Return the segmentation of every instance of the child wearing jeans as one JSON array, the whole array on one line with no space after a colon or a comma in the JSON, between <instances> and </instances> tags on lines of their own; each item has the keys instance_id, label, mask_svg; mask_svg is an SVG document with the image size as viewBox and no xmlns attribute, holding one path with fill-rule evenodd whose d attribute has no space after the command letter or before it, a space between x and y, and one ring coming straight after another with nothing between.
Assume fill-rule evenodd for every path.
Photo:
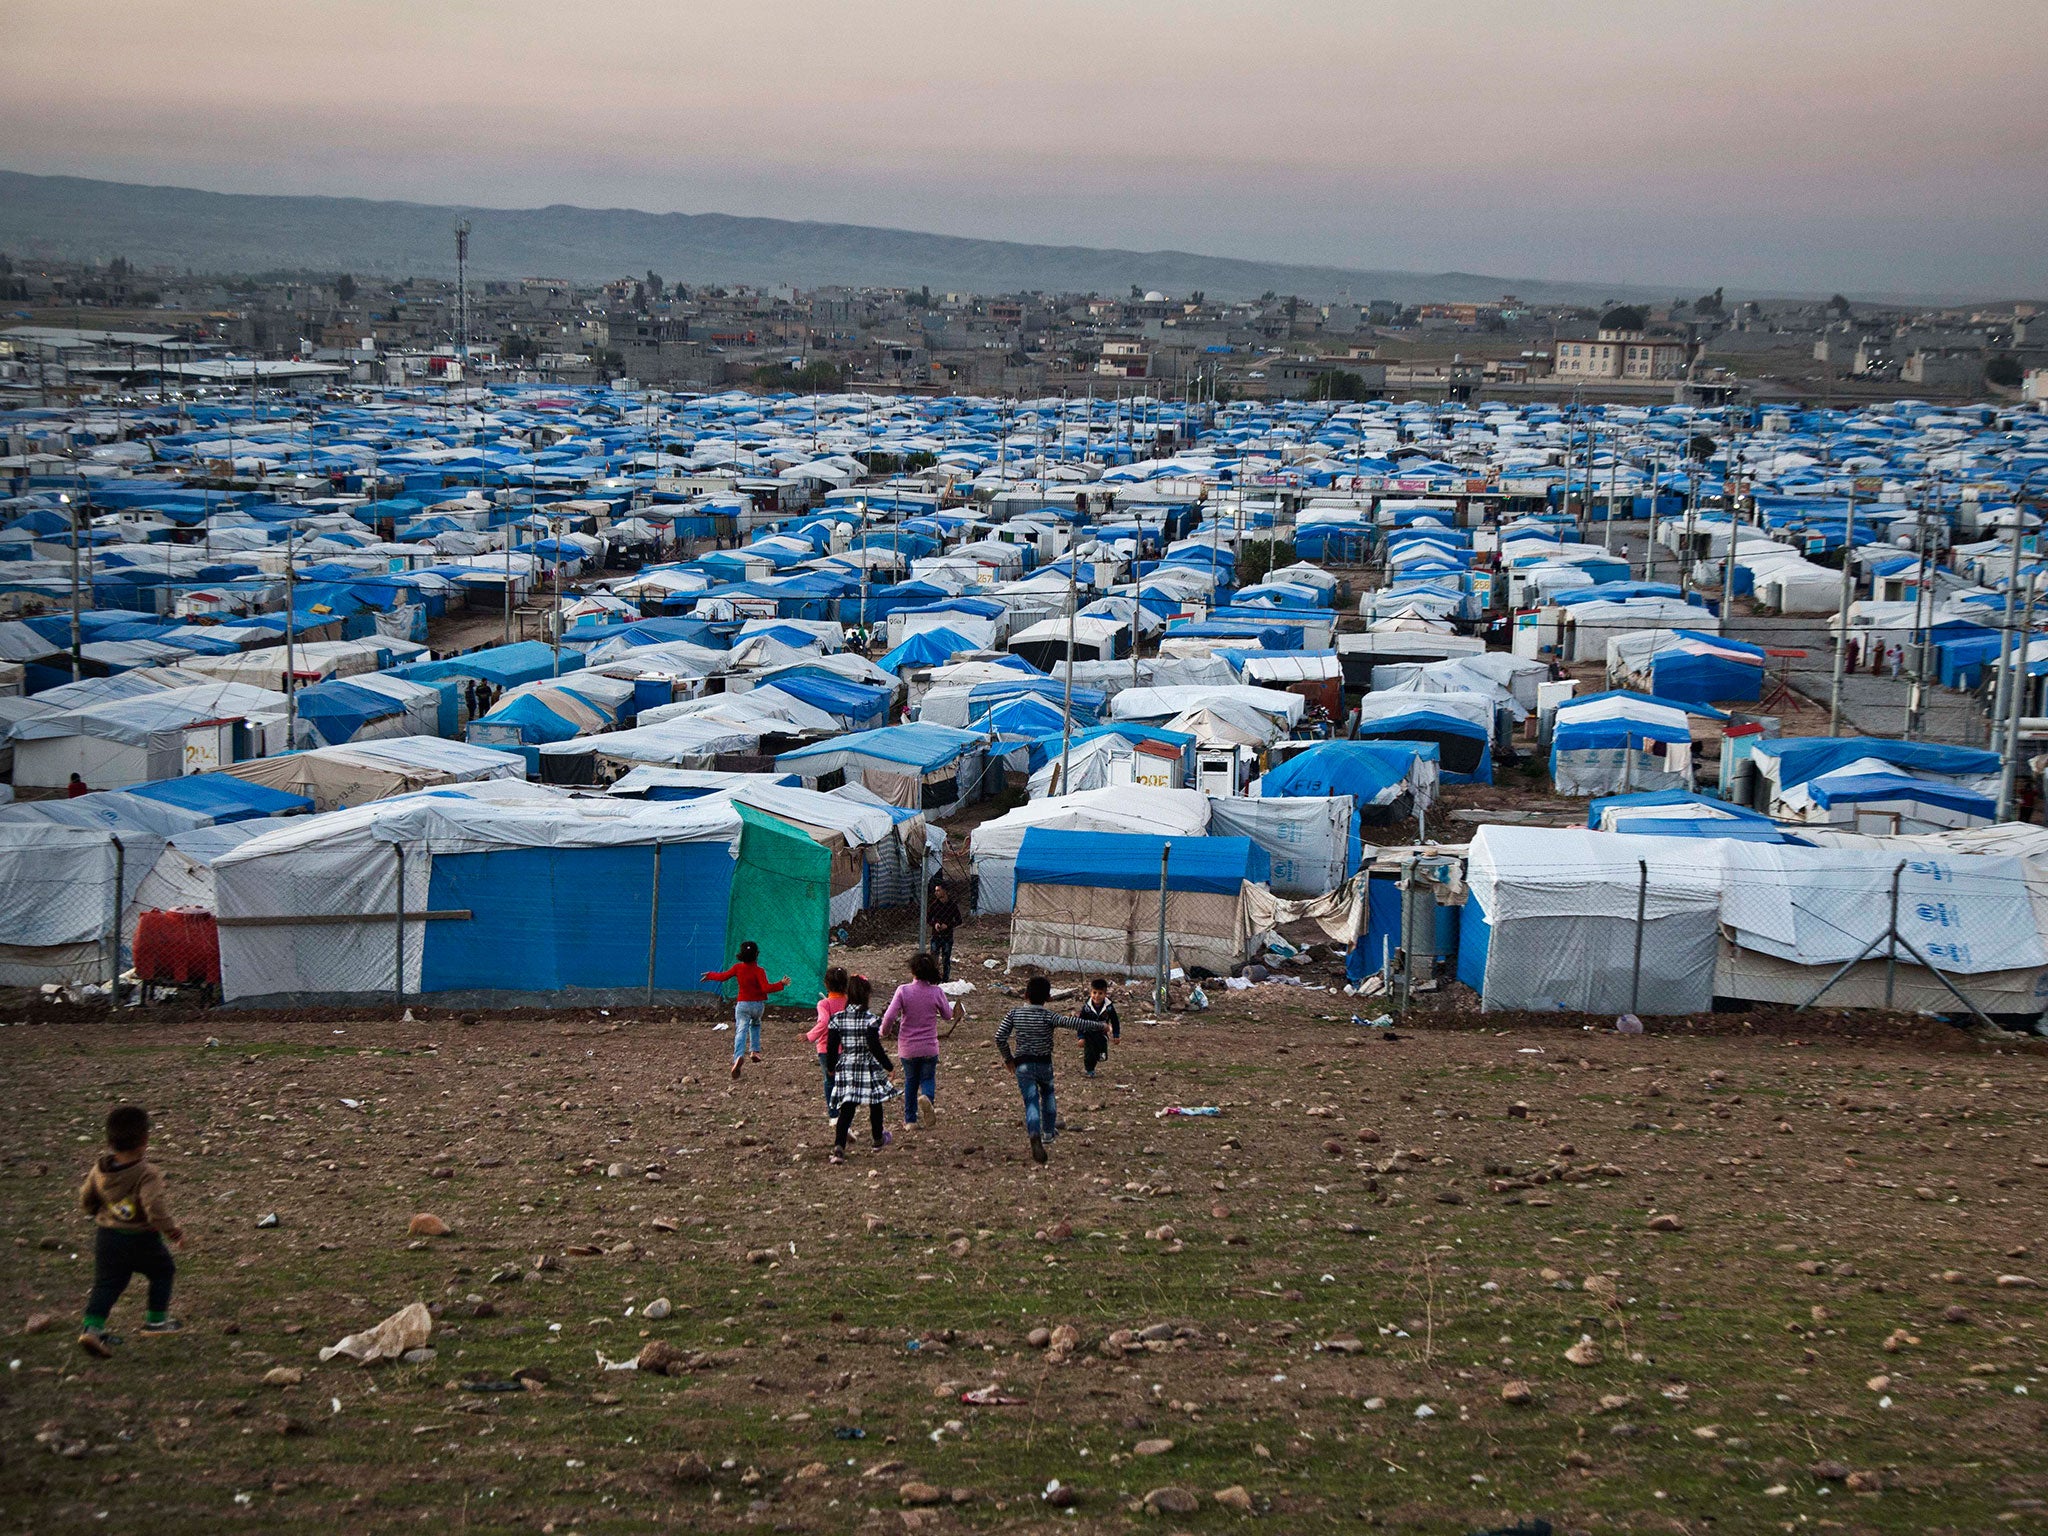
<instances>
[{"instance_id":1,"label":"child wearing jeans","mask_svg":"<svg viewBox=\"0 0 2048 1536\"><path fill-rule=\"evenodd\" d=\"M807 1038L816 1048L822 1073L827 1120L837 1120L832 1095L832 1068L827 1062L827 1037L831 1020L844 1010L847 1004L848 972L842 967L835 966L828 969L824 978L826 994L818 1003L815 1026L807 1033Z\"/></svg>"},{"instance_id":2,"label":"child wearing jeans","mask_svg":"<svg viewBox=\"0 0 2048 1536\"><path fill-rule=\"evenodd\" d=\"M1077 1017L1085 1024L1094 1026L1082 1034L1084 1074L1091 1078L1095 1076L1098 1064L1109 1054L1109 1042L1113 1039L1120 1040L1120 1021L1115 1005L1109 998L1109 983L1105 978L1097 977L1090 980L1088 1000L1081 1005Z\"/></svg>"},{"instance_id":3,"label":"child wearing jeans","mask_svg":"<svg viewBox=\"0 0 2048 1536\"><path fill-rule=\"evenodd\" d=\"M884 1129L884 1104L898 1092L892 1080L894 1066L881 1043L878 1019L868 1010L872 994L871 983L864 975L849 978L846 1007L828 1025L827 1058L837 1110L835 1148L829 1159L834 1163L844 1163L852 1123L858 1106L867 1105L874 1145L878 1150L894 1140Z\"/></svg>"},{"instance_id":4,"label":"child wearing jeans","mask_svg":"<svg viewBox=\"0 0 2048 1536\"><path fill-rule=\"evenodd\" d=\"M904 1072L904 1120L907 1127L919 1124L919 1097L922 1092L928 1117L935 1117L936 1075L939 1053L939 1023L957 1016L954 1004L939 983L940 967L934 955L922 952L912 956L909 965L913 980L897 987L881 1021L884 1038L893 1034L899 1039L899 1056Z\"/></svg>"},{"instance_id":5,"label":"child wearing jeans","mask_svg":"<svg viewBox=\"0 0 2048 1536\"><path fill-rule=\"evenodd\" d=\"M749 1055L754 1062L760 1062L760 1027L769 995L788 987L789 977L770 983L759 963L759 947L753 940L740 944L734 965L723 971L702 973L705 981L735 981L737 997L735 1005L734 1044L731 1077L736 1080L740 1075L743 1062Z\"/></svg>"},{"instance_id":6,"label":"child wearing jeans","mask_svg":"<svg viewBox=\"0 0 2048 1536\"><path fill-rule=\"evenodd\" d=\"M145 1334L178 1332L180 1324L168 1316L176 1266L165 1240L182 1251L184 1234L171 1212L161 1171L147 1161L150 1119L142 1107L123 1104L109 1113L106 1124L107 1150L96 1161L80 1189L80 1206L96 1220L94 1278L77 1343L88 1353L106 1359L119 1339L106 1332L106 1319L134 1274L141 1273L149 1282Z\"/></svg>"},{"instance_id":7,"label":"child wearing jeans","mask_svg":"<svg viewBox=\"0 0 2048 1536\"><path fill-rule=\"evenodd\" d=\"M998 1027L995 1043L1006 1065L1014 1071L1023 1103L1025 1127L1033 1160L1042 1164L1047 1161L1046 1143L1055 1137L1058 1129L1053 1058L1054 1032L1059 1029L1081 1032L1091 1028L1078 1019L1058 1014L1046 1006L1051 996L1051 982L1046 976L1033 976L1026 984L1026 1004L1009 1010Z\"/></svg>"}]
</instances>

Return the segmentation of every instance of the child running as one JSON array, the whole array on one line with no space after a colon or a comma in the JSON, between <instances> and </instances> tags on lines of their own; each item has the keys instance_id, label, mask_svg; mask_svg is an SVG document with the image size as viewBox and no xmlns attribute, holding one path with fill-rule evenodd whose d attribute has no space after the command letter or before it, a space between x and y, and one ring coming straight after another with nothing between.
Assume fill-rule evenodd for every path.
<instances>
[{"instance_id":1,"label":"child running","mask_svg":"<svg viewBox=\"0 0 2048 1536\"><path fill-rule=\"evenodd\" d=\"M891 1078L895 1069L882 1044L879 1029L880 1021L868 1010L873 990L867 977L855 975L848 980L846 1006L829 1024L827 1038L827 1069L831 1074L837 1113L835 1147L829 1161L843 1164L856 1107L868 1105L872 1139L877 1150L894 1140L884 1128L884 1104L898 1092Z\"/></svg>"},{"instance_id":2,"label":"child running","mask_svg":"<svg viewBox=\"0 0 2048 1536\"><path fill-rule=\"evenodd\" d=\"M1033 1160L1041 1164L1047 1161L1046 1144L1057 1135L1053 1049L1055 1030L1063 1028L1080 1032L1091 1027L1081 1020L1058 1014L1046 1006L1051 994L1051 981L1043 976L1033 976L1026 985L1026 1005L1010 1009L997 1029L996 1044L1006 1065L1014 1069L1024 1108L1025 1126Z\"/></svg>"},{"instance_id":3,"label":"child running","mask_svg":"<svg viewBox=\"0 0 2048 1536\"><path fill-rule=\"evenodd\" d=\"M956 1007L940 984L940 966L932 953L914 954L908 964L913 979L896 989L882 1019L882 1035L899 1038L899 1055L904 1075L904 1124L913 1127L919 1125L919 1097L922 1092L928 1119L936 1116L936 1072L939 1054L939 1024L956 1017Z\"/></svg>"},{"instance_id":4,"label":"child running","mask_svg":"<svg viewBox=\"0 0 2048 1536\"><path fill-rule=\"evenodd\" d=\"M1120 1020L1115 1006L1109 997L1109 983L1105 978L1095 977L1089 982L1089 998L1079 1009L1078 1018L1085 1023L1094 1026L1082 1034L1084 1074L1093 1079L1098 1065L1109 1053L1109 1041L1120 1040Z\"/></svg>"},{"instance_id":5,"label":"child running","mask_svg":"<svg viewBox=\"0 0 2048 1536\"><path fill-rule=\"evenodd\" d=\"M827 1039L831 1020L846 1007L846 994L849 981L848 974L843 967L835 966L828 969L825 975L826 996L818 1002L816 1022L806 1037L816 1048L823 1076L823 1087L828 1121L836 1120L832 1091L832 1069L827 1060Z\"/></svg>"},{"instance_id":6,"label":"child running","mask_svg":"<svg viewBox=\"0 0 2048 1536\"><path fill-rule=\"evenodd\" d=\"M790 984L787 976L771 984L759 964L759 946L749 939L739 946L734 965L723 971L703 973L702 979L708 981L736 981L734 1032L734 1052L730 1076L739 1079L744 1059L760 1062L760 1029L769 995L782 990Z\"/></svg>"},{"instance_id":7,"label":"child running","mask_svg":"<svg viewBox=\"0 0 2048 1536\"><path fill-rule=\"evenodd\" d=\"M106 1331L107 1317L136 1272L145 1276L149 1285L144 1333L161 1334L179 1331L181 1325L168 1315L176 1268L165 1238L182 1251L184 1234L170 1210L162 1172L146 1160L151 1120L142 1106L121 1105L109 1113L106 1124L107 1151L98 1158L80 1189L80 1208L96 1218L94 1282L86 1304L79 1344L89 1354L106 1359L120 1340Z\"/></svg>"}]
</instances>

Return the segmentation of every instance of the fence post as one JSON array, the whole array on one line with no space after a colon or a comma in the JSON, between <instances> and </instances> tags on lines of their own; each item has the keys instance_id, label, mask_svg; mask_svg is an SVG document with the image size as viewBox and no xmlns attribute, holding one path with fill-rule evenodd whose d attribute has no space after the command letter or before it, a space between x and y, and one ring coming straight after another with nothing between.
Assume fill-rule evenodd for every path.
<instances>
[{"instance_id":1,"label":"fence post","mask_svg":"<svg viewBox=\"0 0 2048 1536\"><path fill-rule=\"evenodd\" d=\"M394 948L394 1006L402 1015L405 994L404 961L406 893L405 888L405 851L402 843L393 843L397 868L395 903Z\"/></svg>"},{"instance_id":2,"label":"fence post","mask_svg":"<svg viewBox=\"0 0 2048 1536\"><path fill-rule=\"evenodd\" d=\"M927 847L920 827L920 838L913 867L918 888L918 951L929 953L931 947L928 912L929 900L929 882L926 877L925 862Z\"/></svg>"},{"instance_id":3,"label":"fence post","mask_svg":"<svg viewBox=\"0 0 2048 1536\"><path fill-rule=\"evenodd\" d=\"M108 980L109 1006L118 1004L118 994L122 940L122 921L124 910L125 848L118 835L109 835L115 854L113 897L113 919L110 929L111 939Z\"/></svg>"},{"instance_id":4,"label":"fence post","mask_svg":"<svg viewBox=\"0 0 2048 1536\"><path fill-rule=\"evenodd\" d=\"M1162 850L1158 905L1154 1000L1155 1009L1163 1013L1166 1006L1168 973L1167 950L1167 923L1168 877L1171 843L1170 839L1162 842Z\"/></svg>"},{"instance_id":5,"label":"fence post","mask_svg":"<svg viewBox=\"0 0 2048 1536\"><path fill-rule=\"evenodd\" d=\"M656 987L656 972L658 941L659 895L662 843L657 839L652 848L652 876L650 896L650 918L648 938L647 981L647 1007L653 1007Z\"/></svg>"},{"instance_id":6,"label":"fence post","mask_svg":"<svg viewBox=\"0 0 2048 1536\"><path fill-rule=\"evenodd\" d=\"M1889 921L1886 938L1887 945L1885 995L1885 1006L1888 1011L1893 1008L1898 937L1897 923L1901 880L1905 864L1903 860L1895 868L1891 881Z\"/></svg>"},{"instance_id":7,"label":"fence post","mask_svg":"<svg viewBox=\"0 0 2048 1536\"><path fill-rule=\"evenodd\" d=\"M1647 860L1639 860L1639 882L1629 1012L1634 1015L1640 1012L1639 1003L1641 968L1646 912L1648 869Z\"/></svg>"}]
</instances>

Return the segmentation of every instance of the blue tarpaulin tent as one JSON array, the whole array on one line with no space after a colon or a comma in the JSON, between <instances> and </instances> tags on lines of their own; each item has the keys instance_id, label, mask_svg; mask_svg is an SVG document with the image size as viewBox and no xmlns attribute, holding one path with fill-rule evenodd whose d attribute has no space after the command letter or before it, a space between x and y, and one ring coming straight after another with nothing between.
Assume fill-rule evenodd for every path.
<instances>
[{"instance_id":1,"label":"blue tarpaulin tent","mask_svg":"<svg viewBox=\"0 0 2048 1536\"><path fill-rule=\"evenodd\" d=\"M915 632L879 659L877 665L884 671L896 673L905 668L944 665L955 654L980 649L975 643L949 628L942 627Z\"/></svg>"},{"instance_id":2,"label":"blue tarpaulin tent","mask_svg":"<svg viewBox=\"0 0 2048 1536\"><path fill-rule=\"evenodd\" d=\"M198 774L132 786L129 793L209 815L216 824L313 811L315 802L308 797L249 782L228 774Z\"/></svg>"},{"instance_id":3,"label":"blue tarpaulin tent","mask_svg":"<svg viewBox=\"0 0 2048 1536\"><path fill-rule=\"evenodd\" d=\"M1032 883L1106 889L1157 891L1160 887L1162 852L1171 843L1166 859L1167 890L1235 895L1246 883L1265 884L1270 877L1270 856L1249 837L1201 837L1173 839L1143 834L1081 832L1032 827L1023 838L1017 862L1017 884Z\"/></svg>"}]
</instances>

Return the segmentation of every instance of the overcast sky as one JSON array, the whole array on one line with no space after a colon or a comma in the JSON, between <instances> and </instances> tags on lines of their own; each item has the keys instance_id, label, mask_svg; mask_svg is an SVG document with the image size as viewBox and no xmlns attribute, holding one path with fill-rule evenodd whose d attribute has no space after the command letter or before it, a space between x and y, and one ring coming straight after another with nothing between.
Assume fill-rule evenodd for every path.
<instances>
[{"instance_id":1,"label":"overcast sky","mask_svg":"<svg viewBox=\"0 0 2048 1536\"><path fill-rule=\"evenodd\" d=\"M0 8L0 164L10 169L242 191L330 194L513 207L558 203L820 219L1061 244L1157 248L1338 265L1741 289L2042 295L2048 286L2048 7L2039 0L962 0L8 0Z\"/></svg>"}]
</instances>

